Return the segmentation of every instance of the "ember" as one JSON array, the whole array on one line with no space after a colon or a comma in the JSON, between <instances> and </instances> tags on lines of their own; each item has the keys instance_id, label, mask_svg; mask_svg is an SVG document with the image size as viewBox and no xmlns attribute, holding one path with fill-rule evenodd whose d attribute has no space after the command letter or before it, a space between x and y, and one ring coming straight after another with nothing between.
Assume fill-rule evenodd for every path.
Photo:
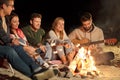
<instances>
[{"instance_id":1,"label":"ember","mask_svg":"<svg viewBox=\"0 0 120 80\"><path fill-rule=\"evenodd\" d=\"M92 77L98 76L99 72L96 67L92 56L91 55L91 51L86 49L82 47L83 48L80 48L77 54L72 62L70 63L69 68L70 70L73 74L75 76L79 74L81 77L81 78L85 77L89 77L94 78ZM77 73L76 71L77 69Z\"/></svg>"}]
</instances>

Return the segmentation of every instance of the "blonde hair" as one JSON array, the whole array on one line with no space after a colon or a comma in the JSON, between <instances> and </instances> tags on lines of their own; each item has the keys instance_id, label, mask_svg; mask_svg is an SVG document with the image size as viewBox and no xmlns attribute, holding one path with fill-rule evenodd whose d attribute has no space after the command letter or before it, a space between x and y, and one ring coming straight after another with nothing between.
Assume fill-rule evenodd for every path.
<instances>
[{"instance_id":1,"label":"blonde hair","mask_svg":"<svg viewBox=\"0 0 120 80\"><path fill-rule=\"evenodd\" d=\"M55 18L52 25L52 28L55 32L56 25L58 24L59 20L65 21L63 17L59 17ZM64 34L63 31L65 30L61 31L60 32L60 39L63 39Z\"/></svg>"}]
</instances>

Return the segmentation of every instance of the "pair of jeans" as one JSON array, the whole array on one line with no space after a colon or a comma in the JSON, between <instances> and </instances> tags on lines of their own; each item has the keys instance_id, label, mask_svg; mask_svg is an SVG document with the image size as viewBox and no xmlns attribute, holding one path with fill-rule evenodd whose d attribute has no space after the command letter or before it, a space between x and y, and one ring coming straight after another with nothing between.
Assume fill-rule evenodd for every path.
<instances>
[{"instance_id":1,"label":"pair of jeans","mask_svg":"<svg viewBox=\"0 0 120 80\"><path fill-rule=\"evenodd\" d=\"M0 44L0 58L6 58L8 61L12 66L12 67L25 75L29 77L32 77L33 73L34 75L34 70L39 69L37 68L42 68L38 66L40 65L38 65L33 61L31 57L29 57L23 49L22 46L11 46L13 47L7 46L1 46Z\"/></svg>"},{"instance_id":2,"label":"pair of jeans","mask_svg":"<svg viewBox=\"0 0 120 80\"><path fill-rule=\"evenodd\" d=\"M38 62L43 63L46 61L48 61L52 59L52 48L48 42L47 42L43 45L45 45L46 51L45 53L39 48L36 50L37 51L35 52L40 54L40 56L37 60ZM45 55L43 59L41 56L42 54L46 54ZM41 64L40 63L40 65L41 65Z\"/></svg>"},{"instance_id":3,"label":"pair of jeans","mask_svg":"<svg viewBox=\"0 0 120 80\"><path fill-rule=\"evenodd\" d=\"M45 47L46 45L46 51L44 59L46 59L51 60L52 58L52 49L49 43L46 42Z\"/></svg>"},{"instance_id":4,"label":"pair of jeans","mask_svg":"<svg viewBox=\"0 0 120 80\"><path fill-rule=\"evenodd\" d=\"M58 53L59 58L60 57L64 55L67 55L74 50L73 49L72 47L68 48L67 48L63 46L56 46L56 50ZM69 43L69 45L70 45L70 44Z\"/></svg>"}]
</instances>

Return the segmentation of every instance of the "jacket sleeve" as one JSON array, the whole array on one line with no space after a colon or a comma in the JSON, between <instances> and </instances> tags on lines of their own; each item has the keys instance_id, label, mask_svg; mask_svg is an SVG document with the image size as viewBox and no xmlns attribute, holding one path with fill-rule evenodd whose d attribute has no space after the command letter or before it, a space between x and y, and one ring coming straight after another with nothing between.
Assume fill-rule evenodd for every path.
<instances>
[{"instance_id":1,"label":"jacket sleeve","mask_svg":"<svg viewBox=\"0 0 120 80\"><path fill-rule=\"evenodd\" d=\"M0 21L0 41L4 44L6 45L12 42L12 40L9 35L9 31L8 33L5 32L2 26L2 21ZM8 28L8 30L9 30L9 29Z\"/></svg>"}]
</instances>

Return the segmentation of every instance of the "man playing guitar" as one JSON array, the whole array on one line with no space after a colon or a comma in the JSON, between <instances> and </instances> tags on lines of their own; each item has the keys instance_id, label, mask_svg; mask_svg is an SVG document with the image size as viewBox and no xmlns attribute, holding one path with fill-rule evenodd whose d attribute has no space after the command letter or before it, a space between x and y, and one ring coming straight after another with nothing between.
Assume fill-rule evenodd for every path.
<instances>
[{"instance_id":1,"label":"man playing guitar","mask_svg":"<svg viewBox=\"0 0 120 80\"><path fill-rule=\"evenodd\" d=\"M109 55L109 52L104 54L104 52L101 50L102 46L104 46L104 41L105 43L104 39L104 35L102 29L94 25L94 23L92 21L92 16L89 12L85 12L81 17L80 20L82 24L81 26L72 31L69 35L69 37L71 40L75 45L80 44L80 45L88 43L91 45L87 45L87 48L91 50L93 50L92 53L95 60L95 63L98 64L109 64L110 62L110 60L114 59L114 53L111 53L111 51ZM112 45L116 43L118 41L115 39L111 39L114 41L108 40L108 43L106 44L112 44ZM90 44L91 42L95 42L98 41L98 43L96 44L92 43L94 44ZM93 53L97 53L94 51L99 51L99 50L95 50L97 49L101 49L100 50L100 52L96 52L98 53L96 54ZM103 56L103 54L104 55L104 59ZM103 42L101 42L102 40ZM102 60L99 60L100 59Z\"/></svg>"}]
</instances>

